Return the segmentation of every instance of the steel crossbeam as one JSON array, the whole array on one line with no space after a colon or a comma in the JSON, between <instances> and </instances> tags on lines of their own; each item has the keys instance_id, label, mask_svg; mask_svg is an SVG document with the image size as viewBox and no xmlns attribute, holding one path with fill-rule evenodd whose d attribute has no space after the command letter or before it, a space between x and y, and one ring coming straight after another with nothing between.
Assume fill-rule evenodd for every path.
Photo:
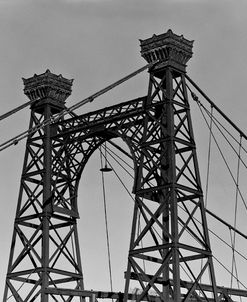
<instances>
[{"instance_id":1,"label":"steel crossbeam","mask_svg":"<svg viewBox=\"0 0 247 302\"><path fill-rule=\"evenodd\" d=\"M149 87L147 96L54 123L48 124L28 137L12 244L5 291L4 300L23 302L36 301L46 302L53 301L82 301L84 288L76 221L79 217L77 199L79 182L88 161L93 152L105 142L115 138L122 138L128 147L134 166L134 182L133 186L134 202L133 221L127 266L125 287L122 298L126 302L129 298L130 287L139 287L142 291L135 297L136 301L152 301L150 292L154 292L160 301L218 301L218 296L213 265L198 165L187 91L185 72L186 63L192 55L192 42L169 31L165 34L156 36L141 42L143 56L149 63L156 62L150 69ZM62 111L66 97L70 94L72 82L52 74L45 74L27 80L25 90L28 95L37 99L32 108L30 128ZM36 90L33 82L38 83L39 77L42 83ZM212 296L208 296L208 288L211 288ZM148 262L147 266L143 268L143 261ZM200 285L202 280L208 287ZM41 98L39 91L43 94ZM142 227L140 231L139 222Z\"/></svg>"}]
</instances>

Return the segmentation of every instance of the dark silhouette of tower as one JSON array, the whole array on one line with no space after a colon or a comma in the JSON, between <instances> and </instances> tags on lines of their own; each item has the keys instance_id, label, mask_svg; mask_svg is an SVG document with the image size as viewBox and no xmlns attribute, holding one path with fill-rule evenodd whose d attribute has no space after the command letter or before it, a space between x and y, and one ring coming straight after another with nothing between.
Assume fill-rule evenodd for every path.
<instances>
[{"instance_id":1,"label":"dark silhouette of tower","mask_svg":"<svg viewBox=\"0 0 247 302\"><path fill-rule=\"evenodd\" d=\"M139 287L142 291L135 297L136 301L157 299L163 301L217 301L217 292L201 185L186 85L186 64L192 56L192 42L170 31L141 41L141 54L148 63L153 63L149 70L149 86L147 96L79 116L53 122L51 118L65 108L65 100L71 93L72 81L48 72L24 80L25 93L31 100L35 100L31 108L30 134L27 140L19 197L4 296L4 302L10 296L16 301L73 301L90 295L84 288L76 221L79 217L77 207L77 194L79 182L85 166L92 153L106 141L119 137L123 139L128 146L133 160L135 177L133 188L135 200L130 246L125 275L126 281L124 293L110 295L119 300L130 300L130 288ZM47 120L45 126L35 131L34 127ZM208 298L208 289L212 292L212 298ZM147 264L144 270L142 265L144 260ZM140 231L139 221L143 227Z\"/></svg>"},{"instance_id":2,"label":"dark silhouette of tower","mask_svg":"<svg viewBox=\"0 0 247 302\"><path fill-rule=\"evenodd\" d=\"M61 188L61 183L55 183L56 173L53 160L56 152L51 138L55 129L49 123L35 132L35 127L37 127L65 108L65 100L71 93L72 81L53 74L48 69L44 74L36 75L28 79L24 79L24 93L34 102L31 107L30 134L27 140L17 208L5 290L4 301L11 296L16 301L38 301L48 301L49 296L45 294L45 289L51 285L55 287L65 283L73 283L74 288L83 289L83 282L76 224L78 216L74 194L70 187L70 171L63 170L63 174L68 184ZM66 205L62 211L57 211L54 202L55 199ZM71 251L71 242L76 246ZM72 197L67 203L67 196Z\"/></svg>"}]
</instances>

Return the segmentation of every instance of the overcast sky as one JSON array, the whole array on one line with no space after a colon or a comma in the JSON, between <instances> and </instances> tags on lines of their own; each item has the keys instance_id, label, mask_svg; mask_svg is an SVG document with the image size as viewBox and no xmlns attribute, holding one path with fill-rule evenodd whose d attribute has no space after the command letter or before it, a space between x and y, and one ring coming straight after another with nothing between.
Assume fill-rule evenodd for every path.
<instances>
[{"instance_id":1,"label":"overcast sky","mask_svg":"<svg viewBox=\"0 0 247 302\"><path fill-rule=\"evenodd\" d=\"M43 72L48 68L53 72L74 79L73 92L66 104L71 105L144 65L144 61L140 55L139 40L165 32L170 28L177 34L183 34L188 40L194 40L194 54L188 65L188 73L211 98L245 131L247 124L246 116L247 108L246 91L247 69L247 20L246 16L247 1L241 0L92 0L0 0L0 114L28 101L23 93L22 77L27 78ZM3 290L9 252L25 146L23 142L0 153L0 188L1 192L0 211L0 241L1 245L0 258L0 297ZM147 94L148 75L145 73L94 103L80 109L78 113L98 108ZM27 108L25 111L1 123L1 142L27 129L30 112ZM89 214L94 208L88 208L84 211ZM127 220L130 206L127 206L126 215ZM114 216L118 217L119 213L116 208ZM93 286L90 280L87 286ZM98 171L91 162L91 167ZM90 268L86 267L89 276ZM96 273L98 268L92 268ZM88 242L82 238L82 242Z\"/></svg>"}]
</instances>

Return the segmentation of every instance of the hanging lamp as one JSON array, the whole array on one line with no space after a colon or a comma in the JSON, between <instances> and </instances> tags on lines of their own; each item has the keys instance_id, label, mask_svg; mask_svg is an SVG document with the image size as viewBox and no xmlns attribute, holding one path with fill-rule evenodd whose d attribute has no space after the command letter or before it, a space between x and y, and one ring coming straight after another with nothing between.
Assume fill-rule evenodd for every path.
<instances>
[{"instance_id":1,"label":"hanging lamp","mask_svg":"<svg viewBox=\"0 0 247 302\"><path fill-rule=\"evenodd\" d=\"M106 146L106 141L104 144L105 155L104 156L105 160L105 164L104 167L103 167L99 170L104 173L105 172L111 172L112 170L112 168L107 165L107 153L106 149L107 151Z\"/></svg>"}]
</instances>

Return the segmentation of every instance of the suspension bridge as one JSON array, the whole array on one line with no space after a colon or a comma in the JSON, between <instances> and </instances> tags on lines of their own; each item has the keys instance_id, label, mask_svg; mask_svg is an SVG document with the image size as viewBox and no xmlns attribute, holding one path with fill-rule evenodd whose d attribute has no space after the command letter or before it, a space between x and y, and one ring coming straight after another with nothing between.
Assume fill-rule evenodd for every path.
<instances>
[{"instance_id":1,"label":"suspension bridge","mask_svg":"<svg viewBox=\"0 0 247 302\"><path fill-rule=\"evenodd\" d=\"M48 71L24 80L24 94L29 98L28 102L0 116L1 121L30 106L31 112L29 129L0 144L2 152L26 139L26 147L4 293L3 301L27 302L32 301L97 301L101 300L128 301L246 301L247 291L246 270L247 266L246 221L247 136L186 73L187 64L192 55L193 42L168 30L167 32L141 41L141 55L147 61L146 65L70 107L66 106L65 101L71 94L73 81ZM89 161L97 152L101 177L104 222L108 262L109 288L105 291L88 288L79 242L80 235L77 222L80 216L79 203L84 198L82 189L79 193L79 185ZM108 200L111 190L106 190L108 175L116 179L133 208L125 267L122 273L123 289L115 289L111 254L111 239L109 225L109 207ZM90 102L97 102L98 97L147 70L149 81L147 95L81 115L77 113L78 109Z\"/></svg>"}]
</instances>

